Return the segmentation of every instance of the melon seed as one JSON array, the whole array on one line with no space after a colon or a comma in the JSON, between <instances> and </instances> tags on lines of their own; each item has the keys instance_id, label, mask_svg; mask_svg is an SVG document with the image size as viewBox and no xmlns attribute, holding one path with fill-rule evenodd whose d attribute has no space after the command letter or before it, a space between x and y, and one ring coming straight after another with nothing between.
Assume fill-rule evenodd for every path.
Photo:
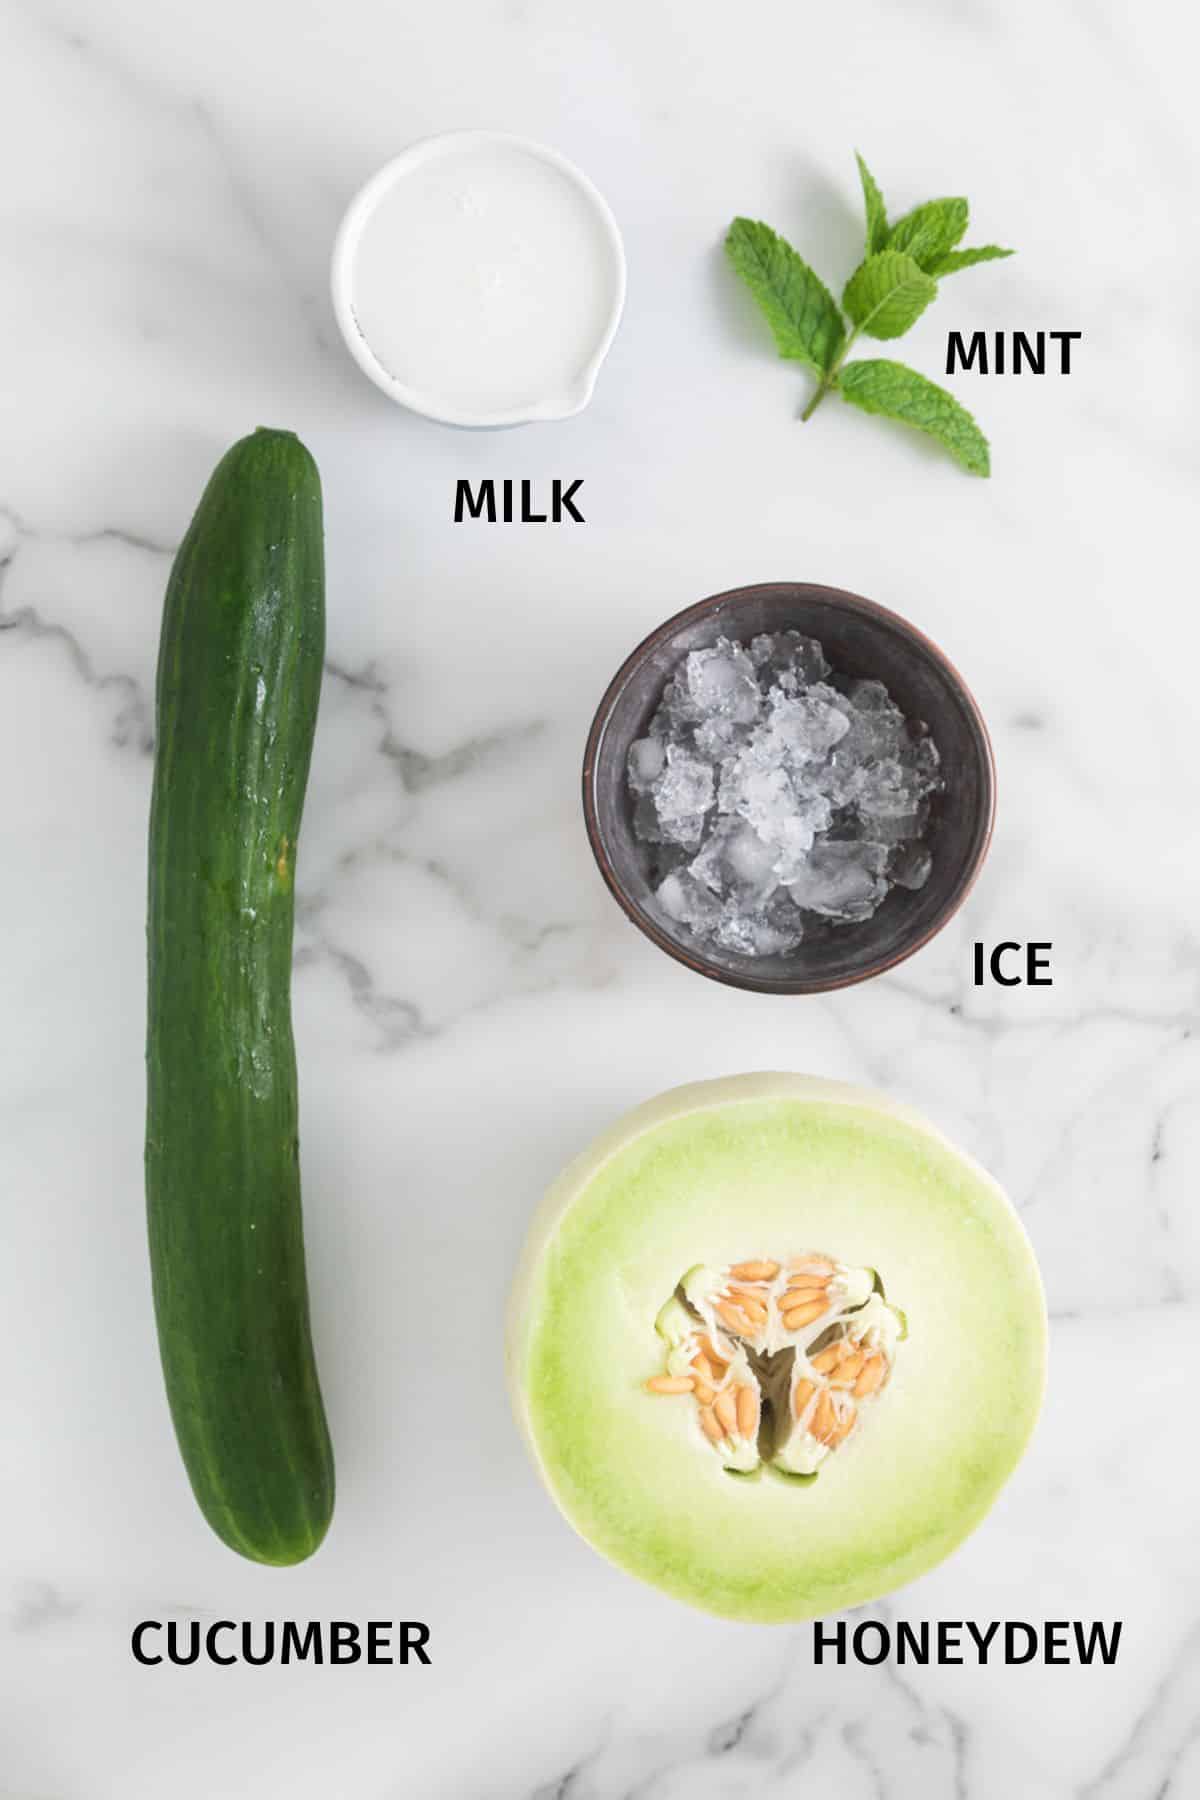
<instances>
[{"instance_id":1,"label":"melon seed","mask_svg":"<svg viewBox=\"0 0 1200 1800\"><path fill-rule=\"evenodd\" d=\"M700 1426L705 1437L714 1444L720 1442L724 1434L712 1408L708 1408L700 1413Z\"/></svg>"},{"instance_id":2,"label":"melon seed","mask_svg":"<svg viewBox=\"0 0 1200 1800\"><path fill-rule=\"evenodd\" d=\"M867 1360L866 1355L861 1349L853 1352L839 1361L831 1378L831 1385L838 1387L850 1387L854 1385Z\"/></svg>"},{"instance_id":3,"label":"melon seed","mask_svg":"<svg viewBox=\"0 0 1200 1800\"><path fill-rule=\"evenodd\" d=\"M645 1384L647 1391L657 1394L669 1394L674 1395L691 1392L694 1386L693 1378L661 1375L649 1379Z\"/></svg>"},{"instance_id":4,"label":"melon seed","mask_svg":"<svg viewBox=\"0 0 1200 1800\"><path fill-rule=\"evenodd\" d=\"M862 1398L874 1393L882 1384L886 1371L883 1357L877 1354L868 1359L857 1378L853 1390L856 1397Z\"/></svg>"},{"instance_id":5,"label":"melon seed","mask_svg":"<svg viewBox=\"0 0 1200 1800\"><path fill-rule=\"evenodd\" d=\"M794 1331L811 1322L827 1310L826 1301L822 1298L812 1301L793 1310L784 1313L783 1322L787 1330Z\"/></svg>"},{"instance_id":6,"label":"melon seed","mask_svg":"<svg viewBox=\"0 0 1200 1800\"><path fill-rule=\"evenodd\" d=\"M725 1432L733 1432L737 1426L737 1405L732 1391L724 1390L717 1395L712 1410Z\"/></svg>"},{"instance_id":7,"label":"melon seed","mask_svg":"<svg viewBox=\"0 0 1200 1800\"><path fill-rule=\"evenodd\" d=\"M836 1423L832 1400L828 1389L822 1389L818 1397L809 1426L810 1434L820 1442L827 1442Z\"/></svg>"},{"instance_id":8,"label":"melon seed","mask_svg":"<svg viewBox=\"0 0 1200 1800\"><path fill-rule=\"evenodd\" d=\"M827 1441L830 1449L834 1448L846 1438L855 1425L857 1418L857 1410L852 1402L848 1401L834 1426L833 1430Z\"/></svg>"},{"instance_id":9,"label":"melon seed","mask_svg":"<svg viewBox=\"0 0 1200 1800\"><path fill-rule=\"evenodd\" d=\"M765 1319L767 1312L767 1295L761 1291L757 1292L743 1288L732 1288L729 1296L735 1304L750 1315L761 1314Z\"/></svg>"},{"instance_id":10,"label":"melon seed","mask_svg":"<svg viewBox=\"0 0 1200 1800\"><path fill-rule=\"evenodd\" d=\"M828 1289L823 1288L791 1289L782 1295L779 1301L779 1309L782 1316L789 1312L819 1302L824 1309L829 1305Z\"/></svg>"}]
</instances>

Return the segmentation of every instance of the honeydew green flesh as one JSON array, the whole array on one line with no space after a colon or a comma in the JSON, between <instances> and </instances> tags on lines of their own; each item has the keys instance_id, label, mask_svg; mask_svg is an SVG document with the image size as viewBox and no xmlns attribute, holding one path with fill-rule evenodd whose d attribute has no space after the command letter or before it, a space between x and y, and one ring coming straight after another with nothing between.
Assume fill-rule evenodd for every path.
<instances>
[{"instance_id":1,"label":"honeydew green flesh","mask_svg":"<svg viewBox=\"0 0 1200 1800\"><path fill-rule=\"evenodd\" d=\"M530 1235L511 1302L507 1360L515 1409L548 1490L572 1526L611 1562L687 1602L719 1615L750 1621L785 1621L821 1616L880 1597L936 1565L978 1525L1019 1460L1036 1423L1044 1385L1046 1307L1033 1252L1015 1212L995 1182L924 1120L877 1095L804 1076L748 1075L676 1089L628 1115L569 1167L548 1194ZM653 1323L682 1274L699 1262L720 1268L749 1257L779 1257L811 1250L878 1272L908 1325L888 1384L812 1482L733 1479L703 1444L690 1398L649 1396L643 1383L663 1368L664 1344Z\"/></svg>"}]
</instances>

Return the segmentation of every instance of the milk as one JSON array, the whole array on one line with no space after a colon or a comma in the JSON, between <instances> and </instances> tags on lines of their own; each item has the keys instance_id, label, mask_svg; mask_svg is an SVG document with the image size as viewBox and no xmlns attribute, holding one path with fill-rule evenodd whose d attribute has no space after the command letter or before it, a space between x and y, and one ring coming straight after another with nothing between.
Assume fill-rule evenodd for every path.
<instances>
[{"instance_id":1,"label":"milk","mask_svg":"<svg viewBox=\"0 0 1200 1800\"><path fill-rule=\"evenodd\" d=\"M615 330L623 297L624 267L614 223L595 189L553 152L495 133L466 133L421 144L384 170L360 197L343 227L342 280L353 332L362 340L350 346L365 368L416 409L460 423L508 423L522 417L563 416L586 404L598 365Z\"/></svg>"}]
</instances>

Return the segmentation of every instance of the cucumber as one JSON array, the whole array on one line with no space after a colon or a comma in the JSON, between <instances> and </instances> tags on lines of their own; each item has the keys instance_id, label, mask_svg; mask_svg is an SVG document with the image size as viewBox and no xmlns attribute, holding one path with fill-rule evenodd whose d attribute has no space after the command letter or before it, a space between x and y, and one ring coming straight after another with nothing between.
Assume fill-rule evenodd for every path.
<instances>
[{"instance_id":1,"label":"cucumber","mask_svg":"<svg viewBox=\"0 0 1200 1800\"><path fill-rule=\"evenodd\" d=\"M167 1396L182 1456L199 1506L220 1539L247 1558L278 1565L297 1563L315 1551L328 1528L334 1500L333 1460L311 1341L300 1202L297 1083L290 1005L295 857L320 690L324 648L324 584L321 488L313 459L294 434L261 429L231 447L213 473L173 565L165 598L158 666L156 751L149 843L146 1195L154 1303Z\"/></svg>"}]
</instances>

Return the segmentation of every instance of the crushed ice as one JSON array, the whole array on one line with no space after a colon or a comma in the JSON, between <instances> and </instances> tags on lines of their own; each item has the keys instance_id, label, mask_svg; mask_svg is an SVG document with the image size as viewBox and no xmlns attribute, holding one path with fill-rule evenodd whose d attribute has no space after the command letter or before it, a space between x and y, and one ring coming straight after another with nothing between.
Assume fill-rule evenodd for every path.
<instances>
[{"instance_id":1,"label":"crushed ice","mask_svg":"<svg viewBox=\"0 0 1200 1800\"><path fill-rule=\"evenodd\" d=\"M882 683L833 674L818 640L790 631L756 637L746 646L722 637L711 647L689 653L667 684L646 736L631 745L627 771L637 837L647 846L658 906L671 925L748 956L786 953L797 947L816 918L839 926L870 918L894 886L918 890L930 876L931 854L923 840L931 796L942 787L939 752L924 723L907 720Z\"/></svg>"}]
</instances>

